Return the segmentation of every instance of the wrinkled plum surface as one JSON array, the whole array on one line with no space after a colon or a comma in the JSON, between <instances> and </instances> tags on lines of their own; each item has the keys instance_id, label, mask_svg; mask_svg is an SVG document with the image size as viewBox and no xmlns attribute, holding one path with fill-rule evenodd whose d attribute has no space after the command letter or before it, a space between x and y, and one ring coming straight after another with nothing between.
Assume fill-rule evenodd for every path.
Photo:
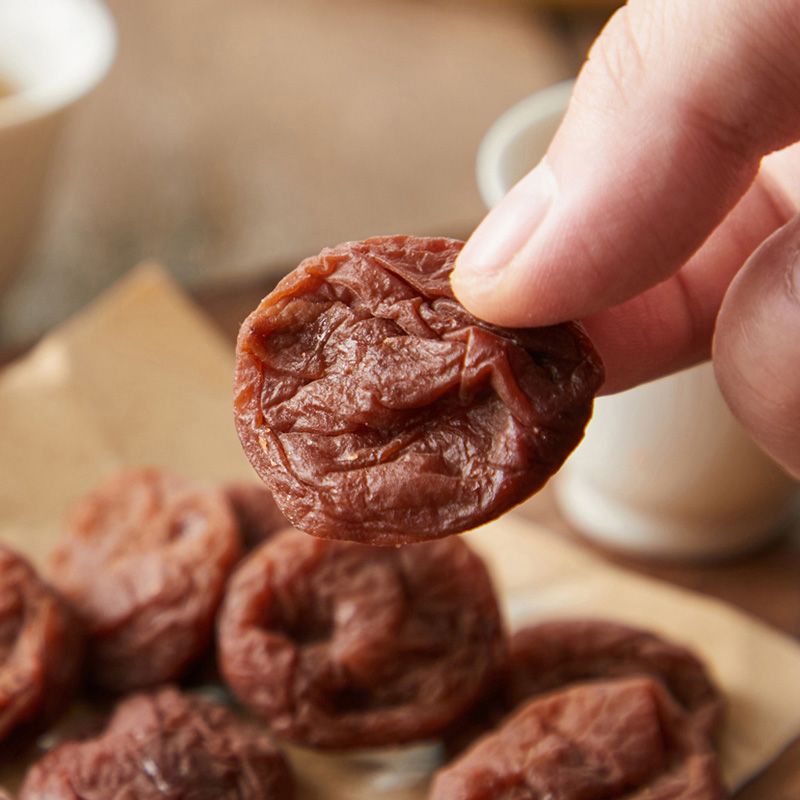
<instances>
[{"instance_id":1,"label":"wrinkled plum surface","mask_svg":"<svg viewBox=\"0 0 800 800\"><path fill-rule=\"evenodd\" d=\"M723 714L723 701L701 661L686 648L668 641L652 633L610 621L591 619L565 619L550 621L515 632L510 641L513 703L517 704L533 696L572 683L589 679L647 675L661 681L681 706L689 712L702 731L712 738L718 733Z\"/></svg>"},{"instance_id":2,"label":"wrinkled plum surface","mask_svg":"<svg viewBox=\"0 0 800 800\"><path fill-rule=\"evenodd\" d=\"M231 578L218 623L220 670L235 694L282 737L314 747L341 749L399 743L435 736L464 711L484 690L505 656L505 639L493 588L484 564L463 542L454 538L398 548L383 548L314 538L290 529L261 546L244 561Z\"/></svg>"},{"instance_id":3,"label":"wrinkled plum surface","mask_svg":"<svg viewBox=\"0 0 800 800\"><path fill-rule=\"evenodd\" d=\"M67 518L59 543L50 557L50 577L77 609L88 634L87 672L94 683L108 690L123 691L151 686L177 678L194 658L208 645L227 577L240 555L240 541L233 514L223 492L198 486L183 478L158 469L137 469L116 474L76 504Z\"/></svg>"},{"instance_id":4,"label":"wrinkled plum surface","mask_svg":"<svg viewBox=\"0 0 800 800\"><path fill-rule=\"evenodd\" d=\"M288 800L293 796L293 782L287 764L266 733L240 723L227 709L181 693L168 687L151 694L133 695L118 706L105 732L95 739L64 743L48 753L28 771L20 793L20 800L160 800L171 798L183 800Z\"/></svg>"},{"instance_id":5,"label":"wrinkled plum surface","mask_svg":"<svg viewBox=\"0 0 800 800\"><path fill-rule=\"evenodd\" d=\"M238 523L240 535L244 549L249 551L273 536L278 531L291 525L278 507L270 491L261 483L234 483L226 486L224 490Z\"/></svg>"},{"instance_id":6,"label":"wrinkled plum surface","mask_svg":"<svg viewBox=\"0 0 800 800\"><path fill-rule=\"evenodd\" d=\"M429 800L613 800L720 800L725 797L715 757L704 735L696 728L660 683L644 677L582 684L529 701L496 732L479 741L457 761L439 772L434 781Z\"/></svg>"},{"instance_id":7,"label":"wrinkled plum surface","mask_svg":"<svg viewBox=\"0 0 800 800\"><path fill-rule=\"evenodd\" d=\"M0 544L0 741L34 732L49 722L73 696L79 683L83 651L83 637L75 615L64 600L40 578L32 566L23 558L4 545Z\"/></svg>"},{"instance_id":8,"label":"wrinkled plum surface","mask_svg":"<svg viewBox=\"0 0 800 800\"><path fill-rule=\"evenodd\" d=\"M321 537L387 544L426 540L467 530L496 517L540 488L580 440L604 373L599 357L580 327L572 323L536 329L505 329L480 321L456 301L448 280L462 243L455 240L396 236L343 244L308 259L290 273L244 322L238 336L234 410L238 432L247 456L290 521L301 530Z\"/></svg>"}]
</instances>

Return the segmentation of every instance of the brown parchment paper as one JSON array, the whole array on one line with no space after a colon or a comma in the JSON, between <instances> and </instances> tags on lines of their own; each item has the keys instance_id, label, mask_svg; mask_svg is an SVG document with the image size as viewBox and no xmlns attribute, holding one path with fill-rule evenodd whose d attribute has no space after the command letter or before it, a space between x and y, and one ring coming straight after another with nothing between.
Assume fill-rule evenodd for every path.
<instances>
[{"instance_id":1,"label":"brown parchment paper","mask_svg":"<svg viewBox=\"0 0 800 800\"><path fill-rule=\"evenodd\" d=\"M157 463L203 480L250 478L254 475L238 444L231 413L233 349L156 265L143 265L72 321L58 328L23 359L0 372L0 537L40 564L55 538L65 506L107 474L125 465ZM735 789L765 766L800 733L800 644L719 601L630 573L511 513L465 536L491 565L511 626L554 616L587 615L611 618L654 629L693 648L704 658L729 699L729 712L721 743L722 768L729 786ZM293 753L301 784L298 798L329 800L385 797L394 800L423 800L424 782L412 778L435 757L435 748L412 748L364 770L372 757L349 759Z\"/></svg>"}]
</instances>

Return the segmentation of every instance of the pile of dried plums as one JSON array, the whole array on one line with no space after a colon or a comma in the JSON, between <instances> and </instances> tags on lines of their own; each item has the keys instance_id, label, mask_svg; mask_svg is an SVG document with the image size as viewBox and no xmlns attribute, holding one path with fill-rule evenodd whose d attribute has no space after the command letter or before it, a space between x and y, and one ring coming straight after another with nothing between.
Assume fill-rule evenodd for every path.
<instances>
[{"instance_id":1,"label":"pile of dried plums","mask_svg":"<svg viewBox=\"0 0 800 800\"><path fill-rule=\"evenodd\" d=\"M235 419L246 453L267 486L206 487L156 468L128 470L108 479L69 512L43 581L29 564L6 548L0 549L0 739L34 739L74 697L82 680L91 696L119 698L105 722L51 748L26 773L19 800L292 798L294 778L275 740L336 752L440 739L451 760L433 778L431 800L592 800L626 798L715 800L724 796L713 748L721 723L722 701L702 664L686 649L647 632L600 620L552 620L507 636L487 567L456 534L493 518L533 493L553 474L580 439L603 375L599 357L576 324L532 330L497 329L472 317L453 297L447 278L461 245L453 240L388 237L339 246L303 263L244 321L238 342ZM249 720L190 691L193 684L222 680L250 714Z\"/></svg>"}]
</instances>

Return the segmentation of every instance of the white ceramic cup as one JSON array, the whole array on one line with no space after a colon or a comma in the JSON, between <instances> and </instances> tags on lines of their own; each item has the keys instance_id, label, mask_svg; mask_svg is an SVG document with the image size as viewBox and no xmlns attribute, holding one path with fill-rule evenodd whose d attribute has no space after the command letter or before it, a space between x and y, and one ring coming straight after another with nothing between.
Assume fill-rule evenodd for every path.
<instances>
[{"instance_id":1,"label":"white ceramic cup","mask_svg":"<svg viewBox=\"0 0 800 800\"><path fill-rule=\"evenodd\" d=\"M117 45L116 27L108 9L100 0L0 0L0 80L11 85L13 93L0 98L0 292L5 287L21 265L34 231L44 193L45 181L55 142L64 120L66 110L95 86L103 78L114 59Z\"/></svg>"},{"instance_id":2,"label":"white ceramic cup","mask_svg":"<svg viewBox=\"0 0 800 800\"><path fill-rule=\"evenodd\" d=\"M713 559L745 552L778 533L795 514L799 486L750 440L728 410L715 381L711 364L704 364L623 393L598 399L584 440L553 481L562 513L583 533L607 546L648 557L697 560ZM487 133L478 151L477 182L487 207L493 207L508 190L541 159L568 105L572 82L561 83L530 96L502 115Z\"/></svg>"}]
</instances>

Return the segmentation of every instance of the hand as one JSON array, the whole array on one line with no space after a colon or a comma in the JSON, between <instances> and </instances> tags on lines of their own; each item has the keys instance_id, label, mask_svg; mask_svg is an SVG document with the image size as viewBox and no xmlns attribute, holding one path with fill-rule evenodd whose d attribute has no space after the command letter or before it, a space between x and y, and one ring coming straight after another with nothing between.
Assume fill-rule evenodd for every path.
<instances>
[{"instance_id":1,"label":"hand","mask_svg":"<svg viewBox=\"0 0 800 800\"><path fill-rule=\"evenodd\" d=\"M608 374L605 392L615 392L704 360L713 354L718 381L731 408L756 441L795 476L800 478L800 215L800 146L788 147L800 138L800 0L632 0L614 16L595 44L577 82L570 107L545 159L488 215L463 248L452 277L455 294L474 314L501 325L532 326L580 318L603 356Z\"/></svg>"}]
</instances>

